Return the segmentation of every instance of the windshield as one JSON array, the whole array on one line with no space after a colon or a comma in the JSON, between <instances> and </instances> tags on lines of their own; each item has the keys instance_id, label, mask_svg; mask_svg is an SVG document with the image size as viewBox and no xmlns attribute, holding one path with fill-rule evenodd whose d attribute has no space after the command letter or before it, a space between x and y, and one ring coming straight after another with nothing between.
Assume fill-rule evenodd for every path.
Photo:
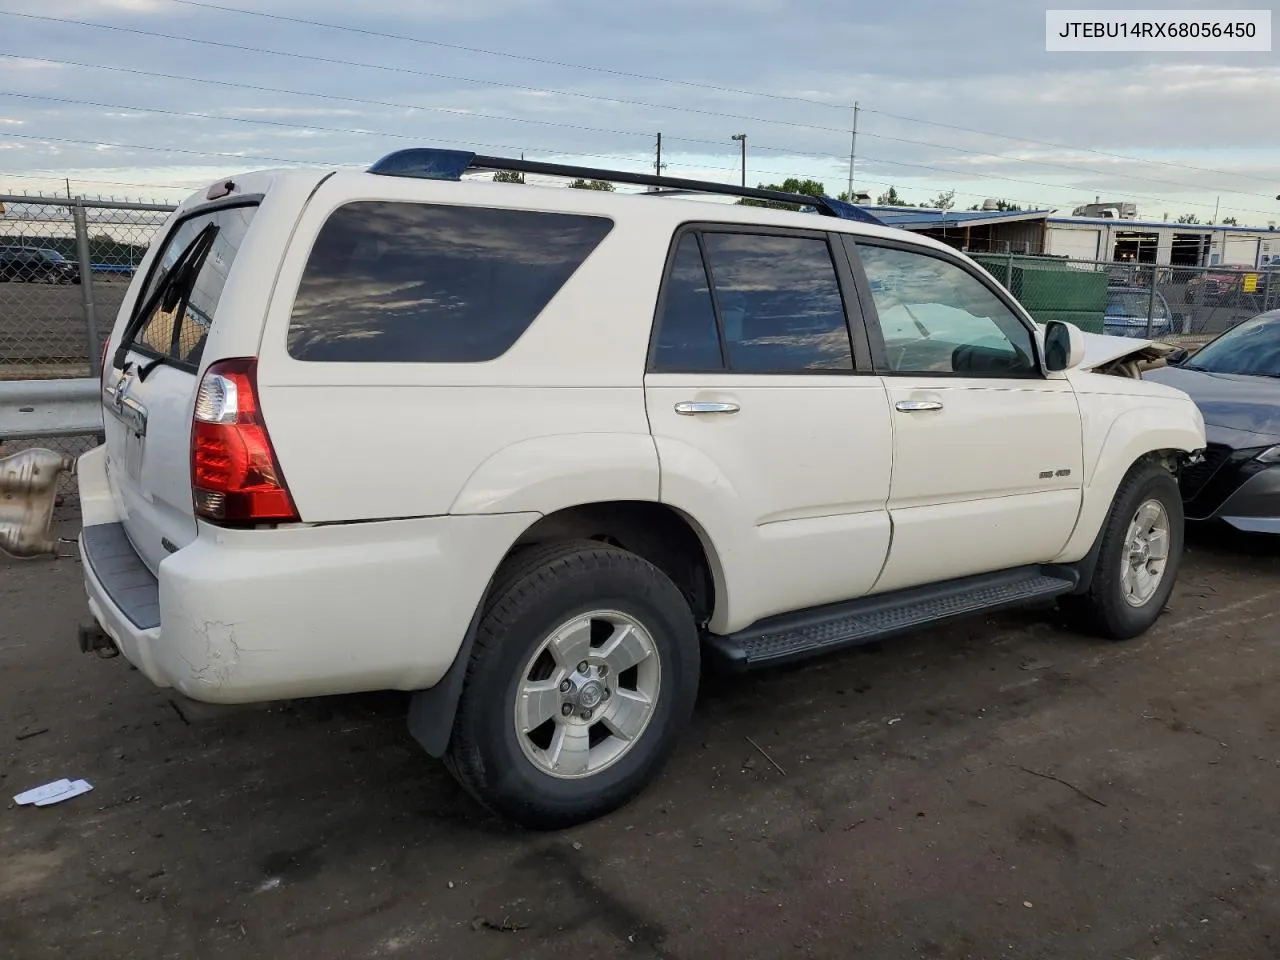
<instances>
[{"instance_id":1,"label":"windshield","mask_svg":"<svg viewBox=\"0 0 1280 960\"><path fill-rule=\"evenodd\" d=\"M46 250L41 252L42 258L48 261L59 262L65 262L65 258L59 253L55 251L50 251Z\"/></svg>"},{"instance_id":2,"label":"windshield","mask_svg":"<svg viewBox=\"0 0 1280 960\"><path fill-rule=\"evenodd\" d=\"M1151 300L1149 293L1144 292L1110 293L1105 311L1108 315L1146 317ZM1167 318L1168 314L1165 302L1161 296L1157 295L1154 300L1152 316L1162 319Z\"/></svg>"},{"instance_id":3,"label":"windshield","mask_svg":"<svg viewBox=\"0 0 1280 960\"><path fill-rule=\"evenodd\" d=\"M1280 310L1258 316L1235 327L1204 347L1182 365L1186 368L1218 373L1280 377Z\"/></svg>"}]
</instances>

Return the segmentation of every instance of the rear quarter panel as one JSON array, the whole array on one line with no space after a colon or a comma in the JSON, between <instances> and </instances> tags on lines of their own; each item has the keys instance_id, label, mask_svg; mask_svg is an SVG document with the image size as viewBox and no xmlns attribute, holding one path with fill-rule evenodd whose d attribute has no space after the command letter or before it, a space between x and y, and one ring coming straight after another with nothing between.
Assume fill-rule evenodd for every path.
<instances>
[{"instance_id":1,"label":"rear quarter panel","mask_svg":"<svg viewBox=\"0 0 1280 960\"><path fill-rule=\"evenodd\" d=\"M658 499L658 464L645 410L643 378L654 305L672 227L662 218L615 217L616 205L591 193L473 182L447 183L339 173L323 185L307 208L283 260L258 356L262 407L283 471L303 520L317 522L526 510L543 512L600 499ZM314 240L327 217L342 204L362 200L454 203L611 216L614 227L507 353L491 361L475 363L346 363L297 361L288 354L287 337L293 303Z\"/></svg>"}]
</instances>

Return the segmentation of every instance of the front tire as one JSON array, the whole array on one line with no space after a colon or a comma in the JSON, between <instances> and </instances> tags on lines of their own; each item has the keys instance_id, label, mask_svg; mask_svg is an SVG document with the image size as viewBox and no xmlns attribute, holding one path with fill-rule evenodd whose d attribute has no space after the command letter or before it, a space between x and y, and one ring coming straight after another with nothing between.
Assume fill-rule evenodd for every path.
<instances>
[{"instance_id":1,"label":"front tire","mask_svg":"<svg viewBox=\"0 0 1280 960\"><path fill-rule=\"evenodd\" d=\"M1102 531L1100 551L1088 592L1061 597L1058 604L1072 627L1113 640L1131 639L1147 631L1160 616L1173 589L1183 549L1184 521L1182 502L1177 482L1167 469L1152 460L1135 466L1120 485Z\"/></svg>"},{"instance_id":2,"label":"front tire","mask_svg":"<svg viewBox=\"0 0 1280 960\"><path fill-rule=\"evenodd\" d=\"M652 564L629 552L590 540L533 548L515 556L500 570L479 625L445 764L468 791L492 811L533 829L558 829L597 818L628 802L656 776L691 717L699 679L699 645L693 616L677 585Z\"/></svg>"}]
</instances>

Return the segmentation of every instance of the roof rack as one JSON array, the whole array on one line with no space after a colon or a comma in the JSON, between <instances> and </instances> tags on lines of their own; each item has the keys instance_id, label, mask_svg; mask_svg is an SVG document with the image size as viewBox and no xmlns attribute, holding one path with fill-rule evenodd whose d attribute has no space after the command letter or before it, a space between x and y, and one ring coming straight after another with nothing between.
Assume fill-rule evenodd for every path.
<instances>
[{"instance_id":1,"label":"roof rack","mask_svg":"<svg viewBox=\"0 0 1280 960\"><path fill-rule=\"evenodd\" d=\"M460 180L464 172L486 170L564 177L665 188L651 195L660 196L672 191L722 195L791 204L814 210L823 215L873 224L882 224L881 220L854 204L824 196L820 197L704 181L520 159L481 156L471 152L429 148L408 148L388 154L368 168L369 173L380 175L443 180Z\"/></svg>"}]
</instances>

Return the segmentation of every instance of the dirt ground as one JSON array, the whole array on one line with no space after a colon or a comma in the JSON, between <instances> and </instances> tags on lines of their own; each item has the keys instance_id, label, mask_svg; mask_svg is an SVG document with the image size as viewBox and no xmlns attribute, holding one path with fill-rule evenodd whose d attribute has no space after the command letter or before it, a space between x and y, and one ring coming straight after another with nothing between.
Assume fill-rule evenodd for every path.
<instances>
[{"instance_id":1,"label":"dirt ground","mask_svg":"<svg viewBox=\"0 0 1280 960\"><path fill-rule=\"evenodd\" d=\"M605 820L559 834L526 834L486 816L409 739L402 695L368 695L195 717L119 660L99 661L75 651L74 627L84 607L76 562L0 563L0 957L9 958L567 958L1135 958L1280 958L1280 547L1267 541L1195 536L1170 611L1147 637L1118 646L1067 634L1048 609L973 619L805 666L706 686L695 727L659 782L635 803ZM94 792L45 810L11 805L13 793L61 777L87 777Z\"/></svg>"}]
</instances>

